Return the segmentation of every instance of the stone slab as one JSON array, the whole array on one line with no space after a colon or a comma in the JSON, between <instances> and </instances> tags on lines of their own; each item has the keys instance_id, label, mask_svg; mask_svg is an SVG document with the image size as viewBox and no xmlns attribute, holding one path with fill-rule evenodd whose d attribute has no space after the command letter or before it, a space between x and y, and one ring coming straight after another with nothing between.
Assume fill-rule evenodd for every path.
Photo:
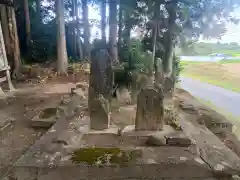
<instances>
[{"instance_id":1,"label":"stone slab","mask_svg":"<svg viewBox=\"0 0 240 180\"><path fill-rule=\"evenodd\" d=\"M86 179L95 179L93 178L104 179L123 179L134 178L138 179L140 178L147 179L172 178L177 178L181 179L188 178L201 178L203 179L212 177L212 173L208 166L198 157L189 152L188 152L186 148L164 147L158 148L136 147L131 147L133 150L138 149L142 151L142 157L137 159L136 162L127 166L123 166L121 167L113 165L108 165L101 167L91 166L76 164L71 164L68 159L64 162L50 166L45 166L40 168L35 166L31 167L25 165L19 167L19 172L17 168L15 174L18 178L18 180L22 180L21 178L23 170L27 171L31 171L34 173L29 173L30 177L38 176L38 180L47 179L58 179L79 180L79 178ZM37 173L33 170L37 169ZM26 179L26 173L25 176Z\"/></svg>"},{"instance_id":2,"label":"stone slab","mask_svg":"<svg viewBox=\"0 0 240 180\"><path fill-rule=\"evenodd\" d=\"M224 143L213 134L210 130L205 127L199 125L197 122L193 121L194 116L181 112L180 115L180 122L182 126L182 128L186 135L190 137L194 140L199 152L199 154L201 157L209 166L216 175L239 175L240 173L240 158L227 147L226 147Z\"/></svg>"},{"instance_id":3,"label":"stone slab","mask_svg":"<svg viewBox=\"0 0 240 180\"><path fill-rule=\"evenodd\" d=\"M58 118L59 112L61 110L55 107L48 107L44 109L37 115L31 120L31 127L40 128L49 128L54 124L55 124ZM45 115L43 115L45 109L52 109L57 112L53 113L55 114L46 115L50 117L40 117Z\"/></svg>"},{"instance_id":4,"label":"stone slab","mask_svg":"<svg viewBox=\"0 0 240 180\"><path fill-rule=\"evenodd\" d=\"M175 132L175 131L172 127L168 125L164 125L163 128L163 130L159 131L136 131L135 129L135 125L129 125L127 126L122 130L121 135L124 136L149 136L149 135L157 133L164 136L164 135L168 135L167 134Z\"/></svg>"},{"instance_id":5,"label":"stone slab","mask_svg":"<svg viewBox=\"0 0 240 180\"><path fill-rule=\"evenodd\" d=\"M188 146L192 145L192 142L190 138L186 136L183 132L173 132L175 133L171 133L165 136L166 140L166 144L173 146Z\"/></svg>"},{"instance_id":6,"label":"stone slab","mask_svg":"<svg viewBox=\"0 0 240 180\"><path fill-rule=\"evenodd\" d=\"M141 157L137 158L133 163L126 167L120 168L112 165L101 167L77 165L70 160L73 152L84 147L93 147L94 143L91 144L92 139L86 139L85 135L89 138L89 134L84 134L81 127L85 127L86 132L89 125L89 118L86 120L77 117L70 120L67 118L59 119L47 133L38 141L19 159L15 165L15 175L18 180L26 180L28 176L39 180L44 179L58 179L79 180L79 173L82 179L95 179L93 178L103 179L108 177L112 177L112 179L133 178L138 179L144 177L148 178L151 177L159 179L171 177L178 178L186 177L191 178L196 177L204 179L206 177L212 177L212 172L204 162L198 157L196 150L190 152L189 148L181 147L155 147L139 146L129 143L121 144L120 142L122 137L113 134L107 137L116 137L113 139L118 139L118 146L113 146L125 150L137 150L141 151ZM105 136L104 133L98 136L103 141L98 147L111 146L111 140L104 139L100 136ZM124 137L128 139L128 136L122 136ZM93 136L98 135L93 133Z\"/></svg>"}]
</instances>

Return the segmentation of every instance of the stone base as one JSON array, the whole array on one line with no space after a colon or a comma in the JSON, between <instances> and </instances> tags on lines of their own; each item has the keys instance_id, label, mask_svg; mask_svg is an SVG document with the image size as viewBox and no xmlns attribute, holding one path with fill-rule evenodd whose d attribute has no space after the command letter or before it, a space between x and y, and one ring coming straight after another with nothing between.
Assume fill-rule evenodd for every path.
<instances>
[{"instance_id":1,"label":"stone base","mask_svg":"<svg viewBox=\"0 0 240 180\"><path fill-rule=\"evenodd\" d=\"M196 155L196 152L188 152L188 150L184 148L166 147L155 148L139 147L131 147L132 151L137 149L141 151L141 157L136 158L133 162L126 166L112 165L106 165L99 167L94 165L92 166L85 165L75 164L68 158L61 161L61 163L47 164L41 167L38 167L37 164L34 166L16 164L15 169L15 176L17 180L41 180L64 179L62 180L106 179L112 180L119 179L157 179L161 180L172 179L180 179L184 180L205 179L210 178L213 176L212 172L208 166ZM36 158L34 159L37 161L40 159ZM30 158L26 156L25 158Z\"/></svg>"},{"instance_id":2,"label":"stone base","mask_svg":"<svg viewBox=\"0 0 240 180\"><path fill-rule=\"evenodd\" d=\"M179 131L177 133L172 127L168 125L164 125L164 127L162 131L136 131L134 125L129 125L131 126L127 126L122 130L121 134L124 138L126 136L129 138L136 138L136 137L143 142L145 141L146 144L150 146L162 146L166 145L177 146L188 146L192 145L191 139L187 137L184 133Z\"/></svg>"}]
</instances>

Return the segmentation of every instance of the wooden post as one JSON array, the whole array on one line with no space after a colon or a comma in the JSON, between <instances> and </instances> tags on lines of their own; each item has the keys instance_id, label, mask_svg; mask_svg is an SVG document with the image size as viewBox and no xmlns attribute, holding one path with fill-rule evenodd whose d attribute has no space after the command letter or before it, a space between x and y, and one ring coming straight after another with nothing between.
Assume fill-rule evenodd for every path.
<instances>
[{"instance_id":1,"label":"wooden post","mask_svg":"<svg viewBox=\"0 0 240 180\"><path fill-rule=\"evenodd\" d=\"M6 75L6 79L8 82L9 89L10 91L14 90L14 89L11 79L9 70L10 68L8 64L6 53L5 46L4 42L2 29L1 22L0 20L0 61L3 61L3 65L5 66L1 67L0 66L0 71L5 71ZM1 79L4 80L4 78Z\"/></svg>"}]
</instances>

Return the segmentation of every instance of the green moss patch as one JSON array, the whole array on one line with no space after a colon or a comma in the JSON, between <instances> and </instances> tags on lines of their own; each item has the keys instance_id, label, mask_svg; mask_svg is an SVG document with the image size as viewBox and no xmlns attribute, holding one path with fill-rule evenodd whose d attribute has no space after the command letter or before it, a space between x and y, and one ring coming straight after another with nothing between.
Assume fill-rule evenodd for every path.
<instances>
[{"instance_id":1,"label":"green moss patch","mask_svg":"<svg viewBox=\"0 0 240 180\"><path fill-rule=\"evenodd\" d=\"M134 161L138 158L141 157L141 152L137 150L134 150L127 152L118 148L81 148L73 153L71 158L72 162L77 163L75 164L83 163L89 165L95 165L99 166L110 165L126 165L130 162Z\"/></svg>"},{"instance_id":2,"label":"green moss patch","mask_svg":"<svg viewBox=\"0 0 240 180\"><path fill-rule=\"evenodd\" d=\"M57 108L47 108L45 109L40 113L39 118L44 119L46 119L56 115L57 113Z\"/></svg>"}]
</instances>

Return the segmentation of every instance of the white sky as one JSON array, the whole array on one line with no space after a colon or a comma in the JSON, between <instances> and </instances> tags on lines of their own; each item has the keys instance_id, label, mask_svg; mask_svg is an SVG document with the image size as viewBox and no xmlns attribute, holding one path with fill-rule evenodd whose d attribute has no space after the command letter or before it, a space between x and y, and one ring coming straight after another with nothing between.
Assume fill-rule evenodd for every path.
<instances>
[{"instance_id":1,"label":"white sky","mask_svg":"<svg viewBox=\"0 0 240 180\"><path fill-rule=\"evenodd\" d=\"M237 24L237 25L233 23L227 23L227 32L221 38L220 42L226 43L235 42L239 43L240 45L240 23ZM100 18L99 10L98 12L95 8L89 8L89 18L92 19L96 19L100 20L101 16ZM92 36L95 36L97 32L99 37L100 37L101 33L99 29L95 27L94 26L91 30L92 32ZM232 13L233 17L235 17L240 18L240 8L239 8ZM210 42L215 42L220 41L216 39L206 40L202 40L202 39L199 41ZM108 28L106 31L108 36Z\"/></svg>"},{"instance_id":2,"label":"white sky","mask_svg":"<svg viewBox=\"0 0 240 180\"><path fill-rule=\"evenodd\" d=\"M236 24L238 25L232 23L228 23L227 26L227 32L222 37L220 41L224 43L236 42L240 44L240 23ZM89 18L92 19L100 20L101 18L99 12L99 10L97 6L92 6L94 7L89 7ZM97 37L96 36L100 38L101 37L101 33L100 29L96 27L93 27L91 28L92 40ZM240 8L238 8L232 13L233 17L236 17L240 19ZM200 39L200 41L209 42L216 42L220 40L215 40L217 39L206 40ZM108 26L106 30L106 31L108 37ZM108 13L108 7L107 9L107 15Z\"/></svg>"}]
</instances>

